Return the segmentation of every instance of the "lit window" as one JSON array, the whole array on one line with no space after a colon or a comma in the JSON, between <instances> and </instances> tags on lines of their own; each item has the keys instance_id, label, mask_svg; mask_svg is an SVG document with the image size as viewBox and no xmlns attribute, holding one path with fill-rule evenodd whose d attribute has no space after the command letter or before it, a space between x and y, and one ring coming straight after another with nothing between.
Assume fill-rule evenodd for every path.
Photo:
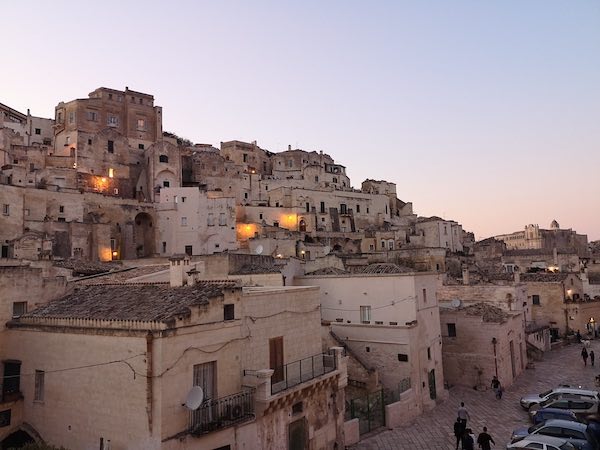
<instances>
[{"instance_id":1,"label":"lit window","mask_svg":"<svg viewBox=\"0 0 600 450\"><path fill-rule=\"evenodd\" d=\"M114 170L113 168L109 168L108 171L108 176L109 178L113 178L114 176Z\"/></svg>"},{"instance_id":2,"label":"lit window","mask_svg":"<svg viewBox=\"0 0 600 450\"><path fill-rule=\"evenodd\" d=\"M367 323L371 321L371 306L360 306L360 321L363 323Z\"/></svg>"}]
</instances>

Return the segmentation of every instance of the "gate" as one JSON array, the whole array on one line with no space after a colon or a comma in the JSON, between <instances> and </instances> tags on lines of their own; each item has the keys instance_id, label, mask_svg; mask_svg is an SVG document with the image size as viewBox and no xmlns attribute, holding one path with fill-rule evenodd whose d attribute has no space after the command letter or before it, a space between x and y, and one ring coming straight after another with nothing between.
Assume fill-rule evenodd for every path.
<instances>
[{"instance_id":1,"label":"gate","mask_svg":"<svg viewBox=\"0 0 600 450\"><path fill-rule=\"evenodd\" d=\"M377 428L385 425L385 403L384 392L383 389L372 393L359 398L351 399L346 411L350 419L358 418L360 434L367 433Z\"/></svg>"}]
</instances>

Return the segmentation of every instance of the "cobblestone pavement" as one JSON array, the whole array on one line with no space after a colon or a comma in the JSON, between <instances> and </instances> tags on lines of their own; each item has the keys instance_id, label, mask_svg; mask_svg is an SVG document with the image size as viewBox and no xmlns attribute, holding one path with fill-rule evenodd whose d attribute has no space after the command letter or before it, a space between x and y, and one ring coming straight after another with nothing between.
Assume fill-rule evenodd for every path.
<instances>
[{"instance_id":1,"label":"cobblestone pavement","mask_svg":"<svg viewBox=\"0 0 600 450\"><path fill-rule=\"evenodd\" d=\"M519 399L525 394L542 392L562 384L566 384L594 389L594 377L600 373L600 340L592 341L590 350L594 350L596 356L596 367L584 366L580 355L581 345L574 344L546 353L543 361L535 363L535 369L525 370L511 387L506 390L501 400L496 400L492 390L481 392L458 386L452 387L449 392L449 399L438 405L434 410L419 417L410 426L387 430L368 436L350 448L354 450L426 450L455 449L455 441L453 430L453 424L456 418L456 409L463 400L471 418L468 425L477 437L485 425L496 442L495 449L505 449L513 429L528 422L527 413L519 406Z\"/></svg>"}]
</instances>

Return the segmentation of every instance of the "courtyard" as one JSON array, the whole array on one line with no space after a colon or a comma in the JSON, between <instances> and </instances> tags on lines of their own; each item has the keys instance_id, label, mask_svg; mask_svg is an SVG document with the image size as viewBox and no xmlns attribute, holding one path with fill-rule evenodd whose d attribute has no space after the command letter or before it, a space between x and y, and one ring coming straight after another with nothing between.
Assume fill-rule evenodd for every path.
<instances>
[{"instance_id":1,"label":"courtyard","mask_svg":"<svg viewBox=\"0 0 600 450\"><path fill-rule=\"evenodd\" d=\"M521 425L529 423L527 413L519 406L519 400L524 394L539 393L562 384L595 389L594 379L600 372L600 367L597 359L596 367L584 366L580 354L582 346L578 344L572 344L549 352L544 356L544 360L535 363L535 368L526 370L511 387L506 390L501 400L496 400L491 388L483 392L460 386L450 387L448 400L440 403L433 411L424 414L408 426L374 433L366 436L357 444L349 448L357 450L434 450L455 448L453 425L456 418L456 411L461 401L464 402L471 418L467 426L472 429L476 437L486 425L496 444L493 448L502 449L509 443L512 430ZM600 354L600 341L592 341L589 351L593 349L596 355Z\"/></svg>"}]
</instances>

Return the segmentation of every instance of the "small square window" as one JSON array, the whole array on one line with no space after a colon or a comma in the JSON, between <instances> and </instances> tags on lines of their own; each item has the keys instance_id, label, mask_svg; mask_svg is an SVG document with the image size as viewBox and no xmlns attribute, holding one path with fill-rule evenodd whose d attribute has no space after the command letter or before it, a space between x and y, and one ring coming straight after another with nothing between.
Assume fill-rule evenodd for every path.
<instances>
[{"instance_id":1,"label":"small square window","mask_svg":"<svg viewBox=\"0 0 600 450\"><path fill-rule=\"evenodd\" d=\"M60 213L64 213L64 206L62 205L59 206L59 211Z\"/></svg>"},{"instance_id":2,"label":"small square window","mask_svg":"<svg viewBox=\"0 0 600 450\"><path fill-rule=\"evenodd\" d=\"M21 316L27 312L27 302L13 302L13 311L12 316L13 318L17 318Z\"/></svg>"},{"instance_id":3,"label":"small square window","mask_svg":"<svg viewBox=\"0 0 600 450\"><path fill-rule=\"evenodd\" d=\"M235 318L235 305L233 304L225 304L224 307L224 319L225 321L230 320L234 320Z\"/></svg>"},{"instance_id":4,"label":"small square window","mask_svg":"<svg viewBox=\"0 0 600 450\"><path fill-rule=\"evenodd\" d=\"M451 337L456 337L456 324L454 323L449 323L447 324L448 336Z\"/></svg>"},{"instance_id":5,"label":"small square window","mask_svg":"<svg viewBox=\"0 0 600 450\"><path fill-rule=\"evenodd\" d=\"M41 129L39 128L35 128L35 134L37 135L41 135Z\"/></svg>"},{"instance_id":6,"label":"small square window","mask_svg":"<svg viewBox=\"0 0 600 450\"><path fill-rule=\"evenodd\" d=\"M408 355L406 354L401 354L401 353L397 355L398 359L398 361L404 362L408 362Z\"/></svg>"},{"instance_id":7,"label":"small square window","mask_svg":"<svg viewBox=\"0 0 600 450\"><path fill-rule=\"evenodd\" d=\"M192 256L193 254L193 246L191 245L187 245L183 248L185 248L185 252L188 256Z\"/></svg>"},{"instance_id":8,"label":"small square window","mask_svg":"<svg viewBox=\"0 0 600 450\"><path fill-rule=\"evenodd\" d=\"M92 139L88 139L87 143L89 144L87 145L92 145Z\"/></svg>"},{"instance_id":9,"label":"small square window","mask_svg":"<svg viewBox=\"0 0 600 450\"><path fill-rule=\"evenodd\" d=\"M298 414L303 412L303 402L298 402L292 405L292 414Z\"/></svg>"},{"instance_id":10,"label":"small square window","mask_svg":"<svg viewBox=\"0 0 600 450\"><path fill-rule=\"evenodd\" d=\"M170 182L168 181L163 181L163 187L168 187L166 188L170 187Z\"/></svg>"},{"instance_id":11,"label":"small square window","mask_svg":"<svg viewBox=\"0 0 600 450\"><path fill-rule=\"evenodd\" d=\"M538 295L532 295L532 301L533 305L540 305L540 296Z\"/></svg>"},{"instance_id":12,"label":"small square window","mask_svg":"<svg viewBox=\"0 0 600 450\"><path fill-rule=\"evenodd\" d=\"M144 150L145 146L145 145L140 143L139 145L138 143L138 149Z\"/></svg>"},{"instance_id":13,"label":"small square window","mask_svg":"<svg viewBox=\"0 0 600 450\"><path fill-rule=\"evenodd\" d=\"M181 197L181 202L184 203L185 203L187 197L183 196L185 197Z\"/></svg>"}]
</instances>

